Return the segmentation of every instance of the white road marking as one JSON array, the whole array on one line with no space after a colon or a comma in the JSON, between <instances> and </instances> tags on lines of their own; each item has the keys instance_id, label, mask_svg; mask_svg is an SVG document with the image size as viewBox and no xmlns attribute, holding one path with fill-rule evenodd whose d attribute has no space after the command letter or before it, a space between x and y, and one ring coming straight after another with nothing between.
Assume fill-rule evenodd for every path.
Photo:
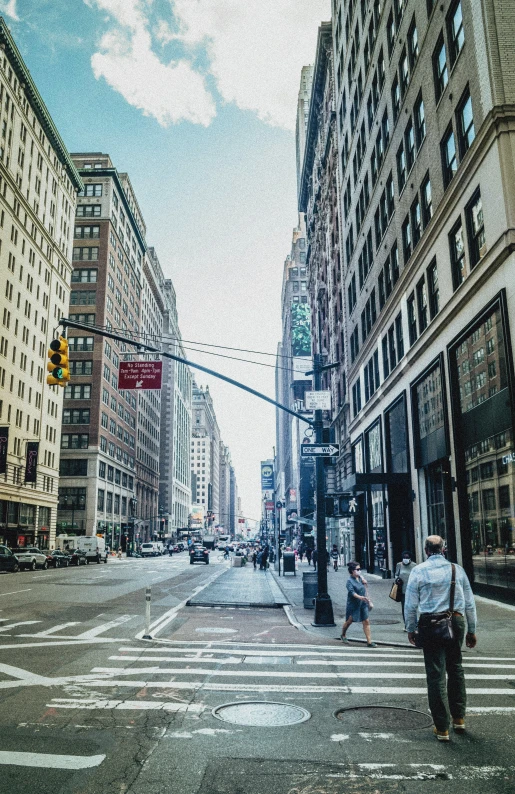
<instances>
[{"instance_id":1,"label":"white road marking","mask_svg":"<svg viewBox=\"0 0 515 794\"><path fill-rule=\"evenodd\" d=\"M113 628L115 628L139 616L133 615L122 615L115 619L77 635L75 639L88 639L93 638Z\"/></svg>"},{"instance_id":2,"label":"white road marking","mask_svg":"<svg viewBox=\"0 0 515 794\"><path fill-rule=\"evenodd\" d=\"M515 707L499 707L493 706L477 707L473 707L467 706L467 713L477 713L510 714L515 714Z\"/></svg>"},{"instance_id":3,"label":"white road marking","mask_svg":"<svg viewBox=\"0 0 515 794\"><path fill-rule=\"evenodd\" d=\"M7 644L0 643L0 651L9 649L18 648L45 647L49 647L75 645L102 644L107 643L119 643L124 641L124 638L99 638L81 639L77 640L72 637L66 637L61 640L56 640L50 639L44 642L15 643ZM27 635L21 634L15 636L25 637L34 635Z\"/></svg>"},{"instance_id":4,"label":"white road marking","mask_svg":"<svg viewBox=\"0 0 515 794\"><path fill-rule=\"evenodd\" d=\"M143 679L134 681L110 678L80 682L82 686L105 687L150 688L184 690L195 690L200 689L208 691L225 692L247 691L252 692L327 693L356 694L419 695L427 696L427 686L422 687L340 686L313 686L280 684L250 684L236 683L226 684L197 681L183 681L171 680L158 682ZM515 697L515 689L487 688L477 688L467 687L467 695L471 697L482 695L489 696L497 695L505 697Z\"/></svg>"},{"instance_id":5,"label":"white road marking","mask_svg":"<svg viewBox=\"0 0 515 794\"><path fill-rule=\"evenodd\" d=\"M54 754L34 753L14 751L0 751L0 764L7 765L53 769L60 769L77 770L91 768L98 766L106 759L106 755L86 756L58 755Z\"/></svg>"},{"instance_id":6,"label":"white road marking","mask_svg":"<svg viewBox=\"0 0 515 794\"><path fill-rule=\"evenodd\" d=\"M392 740L398 743L411 743L411 739L400 738L398 733L377 733L359 732L358 734L364 741L369 742L373 742L377 740Z\"/></svg>"},{"instance_id":7,"label":"white road marking","mask_svg":"<svg viewBox=\"0 0 515 794\"><path fill-rule=\"evenodd\" d=\"M374 666L387 667L391 666L395 667L400 666L405 667L424 666L424 662L414 661L407 662L403 661L392 662L390 661L368 661L360 660L356 662L345 660L334 659L336 660L298 660L295 665L339 666L353 666L357 664L360 666ZM511 670L515 670L515 665L483 664L464 661L463 666L467 668L492 669ZM143 657L146 659L154 657ZM160 657L162 659L167 657Z\"/></svg>"},{"instance_id":8,"label":"white road marking","mask_svg":"<svg viewBox=\"0 0 515 794\"><path fill-rule=\"evenodd\" d=\"M36 633L32 635L17 635L20 636L25 636L42 637L52 635L61 630L70 626L79 625L80 622L67 622L69 623L60 624L53 627L49 629Z\"/></svg>"},{"instance_id":9,"label":"white road marking","mask_svg":"<svg viewBox=\"0 0 515 794\"><path fill-rule=\"evenodd\" d=\"M18 626L35 624L40 623L43 621L36 620L32 620L30 621L21 621L9 624L0 628L0 632L6 632Z\"/></svg>"},{"instance_id":10,"label":"white road marking","mask_svg":"<svg viewBox=\"0 0 515 794\"><path fill-rule=\"evenodd\" d=\"M121 700L117 699L113 700L107 700L86 698L82 699L78 698L54 698L51 702L46 704L48 708L80 709L91 710L107 710L111 709L122 710L160 710L172 712L189 712L200 713L204 711L206 707L202 704L176 703L165 701Z\"/></svg>"},{"instance_id":11,"label":"white road marking","mask_svg":"<svg viewBox=\"0 0 515 794\"><path fill-rule=\"evenodd\" d=\"M346 679L353 678L385 679L381 672L348 671L342 672L322 672L272 671L254 670L246 671L212 670L201 668L162 668L154 666L150 667L116 668L98 667L92 668L92 673L105 673L113 675L168 674L173 675L201 675L221 677L235 677L286 678L290 679L299 678L337 679L342 678ZM488 680L503 681L512 679L513 675L485 674L467 674L467 680ZM398 672L388 672L388 678L405 680L426 679L426 673Z\"/></svg>"},{"instance_id":12,"label":"white road marking","mask_svg":"<svg viewBox=\"0 0 515 794\"><path fill-rule=\"evenodd\" d=\"M219 659L215 658L209 659L197 656L193 657L176 658L157 656L150 657L144 657L144 660L157 661L163 661L181 663L187 663L192 661L204 663L229 664L234 665L242 663L244 657L231 657L224 659ZM129 656L124 655L120 656L110 656L108 660L131 661L137 661L142 658L139 656Z\"/></svg>"},{"instance_id":13,"label":"white road marking","mask_svg":"<svg viewBox=\"0 0 515 794\"><path fill-rule=\"evenodd\" d=\"M31 591L32 588L27 588L29 589L25 589L18 591L14 591L0 594L0 597L8 595L21 593L23 592L27 592Z\"/></svg>"},{"instance_id":14,"label":"white road marking","mask_svg":"<svg viewBox=\"0 0 515 794\"><path fill-rule=\"evenodd\" d=\"M298 650L298 646L286 646L274 643L274 650L265 650L266 646L262 644L249 644L249 646L232 648L238 643L227 643L225 648L212 647L213 642L219 644L219 640L209 643L204 642L186 647L166 647L160 644L153 647L136 647L124 646L119 648L120 652L136 652L140 654L163 653L193 653L198 654L207 651L211 654L228 654L233 655L238 654L246 656L279 656L277 655L322 658L333 656L340 658L346 657L355 659L357 664L361 664L361 656L367 659L402 658L412 658L417 661L422 659L420 653L414 652L413 656L388 653L364 651L360 652L334 650L334 645L331 652L304 651ZM282 655L278 649L292 649L283 651Z\"/></svg>"}]
</instances>

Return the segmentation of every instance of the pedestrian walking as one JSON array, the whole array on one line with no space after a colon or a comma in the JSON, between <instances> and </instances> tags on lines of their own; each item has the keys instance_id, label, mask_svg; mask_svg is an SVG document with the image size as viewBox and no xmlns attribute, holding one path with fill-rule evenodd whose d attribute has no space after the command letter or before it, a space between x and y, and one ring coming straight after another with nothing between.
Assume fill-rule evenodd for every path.
<instances>
[{"instance_id":1,"label":"pedestrian walking","mask_svg":"<svg viewBox=\"0 0 515 794\"><path fill-rule=\"evenodd\" d=\"M253 568L256 569L257 565L257 555L258 557L256 550L254 550L252 554L252 558Z\"/></svg>"},{"instance_id":2,"label":"pedestrian walking","mask_svg":"<svg viewBox=\"0 0 515 794\"><path fill-rule=\"evenodd\" d=\"M302 562L304 551L303 547L301 546L298 550L298 558L299 562Z\"/></svg>"},{"instance_id":3,"label":"pedestrian walking","mask_svg":"<svg viewBox=\"0 0 515 794\"><path fill-rule=\"evenodd\" d=\"M311 566L312 552L312 550L309 546L306 550L306 558L308 562L308 565Z\"/></svg>"},{"instance_id":4,"label":"pedestrian walking","mask_svg":"<svg viewBox=\"0 0 515 794\"><path fill-rule=\"evenodd\" d=\"M261 564L260 569L262 570L266 570L268 565L268 546L265 546L262 553Z\"/></svg>"},{"instance_id":5,"label":"pedestrian walking","mask_svg":"<svg viewBox=\"0 0 515 794\"><path fill-rule=\"evenodd\" d=\"M314 570L316 571L317 567L318 557L318 551L316 548L313 550L312 557Z\"/></svg>"},{"instance_id":6,"label":"pedestrian walking","mask_svg":"<svg viewBox=\"0 0 515 794\"><path fill-rule=\"evenodd\" d=\"M444 541L440 536L432 535L425 540L425 552L428 559L414 568L410 574L407 586L405 605L406 626L409 642L416 647L423 647L430 710L434 721L434 732L438 741L449 741L449 730L451 719L454 730L460 734L465 730L466 690L461 648L464 638L468 648L476 647L476 607L471 587L465 571L458 564L452 564L444 556ZM446 636L435 636L434 631L439 626ZM420 614L417 628L417 609ZM447 631L450 623L451 632Z\"/></svg>"},{"instance_id":7,"label":"pedestrian walking","mask_svg":"<svg viewBox=\"0 0 515 794\"><path fill-rule=\"evenodd\" d=\"M118 559L122 559L122 550L121 546L119 546L117 554Z\"/></svg>"},{"instance_id":8,"label":"pedestrian walking","mask_svg":"<svg viewBox=\"0 0 515 794\"><path fill-rule=\"evenodd\" d=\"M350 576L346 584L347 594L346 619L342 627L342 631L340 637L345 644L350 642L346 635L349 626L354 622L361 622L362 624L368 647L377 647L375 643L372 641L369 617L369 611L372 606L369 598L367 594L367 582L361 575L360 563L352 561L347 565Z\"/></svg>"},{"instance_id":9,"label":"pedestrian walking","mask_svg":"<svg viewBox=\"0 0 515 794\"><path fill-rule=\"evenodd\" d=\"M403 622L405 619L405 598L406 590L409 578L412 571L416 566L416 564L412 559L411 551L407 550L402 552L402 561L397 564L395 572L395 581L398 586L402 588L401 599L401 603Z\"/></svg>"},{"instance_id":10,"label":"pedestrian walking","mask_svg":"<svg viewBox=\"0 0 515 794\"><path fill-rule=\"evenodd\" d=\"M333 544L333 546L330 555L333 563L333 567L336 572L338 569L339 558L339 554L338 549L336 544Z\"/></svg>"}]
</instances>

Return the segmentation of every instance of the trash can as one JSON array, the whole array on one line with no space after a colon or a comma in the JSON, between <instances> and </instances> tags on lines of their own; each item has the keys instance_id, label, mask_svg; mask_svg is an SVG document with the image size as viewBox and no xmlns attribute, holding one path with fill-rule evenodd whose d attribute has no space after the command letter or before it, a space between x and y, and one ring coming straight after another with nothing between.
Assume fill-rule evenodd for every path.
<instances>
[{"instance_id":1,"label":"trash can","mask_svg":"<svg viewBox=\"0 0 515 794\"><path fill-rule=\"evenodd\" d=\"M292 552L283 552L283 574L288 573L294 573L296 576L295 559L295 554Z\"/></svg>"},{"instance_id":2,"label":"trash can","mask_svg":"<svg viewBox=\"0 0 515 794\"><path fill-rule=\"evenodd\" d=\"M314 609L314 600L316 597L318 589L318 576L317 572L310 571L308 572L303 572L303 589L304 609Z\"/></svg>"},{"instance_id":3,"label":"trash can","mask_svg":"<svg viewBox=\"0 0 515 794\"><path fill-rule=\"evenodd\" d=\"M244 559L240 556L233 556L232 559L232 567L242 567L242 559Z\"/></svg>"}]
</instances>

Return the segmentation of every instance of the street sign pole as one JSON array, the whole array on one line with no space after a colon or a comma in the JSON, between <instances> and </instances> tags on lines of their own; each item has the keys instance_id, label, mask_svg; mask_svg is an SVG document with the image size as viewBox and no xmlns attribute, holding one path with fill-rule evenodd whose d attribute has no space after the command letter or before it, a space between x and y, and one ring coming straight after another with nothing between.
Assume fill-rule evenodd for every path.
<instances>
[{"instance_id":1,"label":"street sign pole","mask_svg":"<svg viewBox=\"0 0 515 794\"><path fill-rule=\"evenodd\" d=\"M315 613L312 625L318 627L335 625L332 602L328 593L326 547L326 525L324 457L316 456L316 530L318 557L318 591L315 601ZM323 441L323 410L316 410L314 425L316 443L321 445ZM321 391L321 377L322 359L320 354L315 354L314 359L314 383L315 391Z\"/></svg>"}]
</instances>

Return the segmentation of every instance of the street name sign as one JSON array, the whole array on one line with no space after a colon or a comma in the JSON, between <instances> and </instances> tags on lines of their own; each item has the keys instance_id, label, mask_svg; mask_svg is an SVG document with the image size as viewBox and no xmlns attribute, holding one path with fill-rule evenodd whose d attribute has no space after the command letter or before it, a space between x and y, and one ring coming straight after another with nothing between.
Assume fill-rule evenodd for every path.
<instances>
[{"instance_id":1,"label":"street name sign","mask_svg":"<svg viewBox=\"0 0 515 794\"><path fill-rule=\"evenodd\" d=\"M124 361L119 363L118 388L122 389L136 390L141 389L146 390L161 389L162 379L162 361Z\"/></svg>"},{"instance_id":2,"label":"street name sign","mask_svg":"<svg viewBox=\"0 0 515 794\"><path fill-rule=\"evenodd\" d=\"M333 457L339 455L339 444L318 444L301 444L301 456L305 457L308 456Z\"/></svg>"},{"instance_id":3,"label":"street name sign","mask_svg":"<svg viewBox=\"0 0 515 794\"><path fill-rule=\"evenodd\" d=\"M331 410L331 392L327 390L325 391L307 391L304 396L304 401L306 410Z\"/></svg>"}]
</instances>

